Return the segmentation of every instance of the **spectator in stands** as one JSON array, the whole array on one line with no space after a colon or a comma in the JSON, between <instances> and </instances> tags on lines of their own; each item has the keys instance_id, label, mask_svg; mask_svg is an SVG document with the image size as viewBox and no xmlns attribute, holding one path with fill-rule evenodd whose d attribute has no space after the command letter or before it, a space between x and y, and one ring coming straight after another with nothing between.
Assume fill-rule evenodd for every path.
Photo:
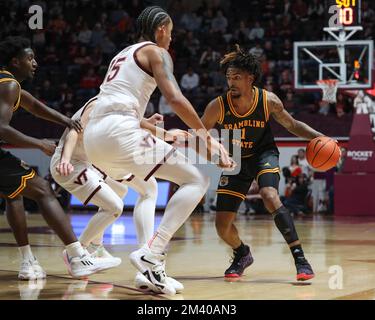
<instances>
[{"instance_id":1,"label":"spectator in stands","mask_svg":"<svg viewBox=\"0 0 375 320\"><path fill-rule=\"evenodd\" d=\"M158 110L159 108L159 113L165 116L165 115L170 116L168 115L173 115L174 113L171 107L167 102L167 101L163 95L161 95L159 101Z\"/></svg>"},{"instance_id":2,"label":"spectator in stands","mask_svg":"<svg viewBox=\"0 0 375 320\"><path fill-rule=\"evenodd\" d=\"M239 25L238 29L235 30L234 35L234 39L239 43L244 44L248 42L249 40L249 33L250 31L246 24L244 20L241 20L239 24Z\"/></svg>"},{"instance_id":3,"label":"spectator in stands","mask_svg":"<svg viewBox=\"0 0 375 320\"><path fill-rule=\"evenodd\" d=\"M90 42L90 47L94 48L100 45L102 42L105 36L105 32L102 28L102 25L98 22L99 23L96 23L92 32Z\"/></svg>"},{"instance_id":4,"label":"spectator in stands","mask_svg":"<svg viewBox=\"0 0 375 320\"><path fill-rule=\"evenodd\" d=\"M340 148L341 152L341 156L336 166L337 172L339 172L339 173L343 171L343 169L346 158L347 153L347 149L344 147L342 147Z\"/></svg>"},{"instance_id":5,"label":"spectator in stands","mask_svg":"<svg viewBox=\"0 0 375 320\"><path fill-rule=\"evenodd\" d=\"M307 21L308 8L306 3L302 0L296 0L296 1L292 6L292 11L297 20L303 21Z\"/></svg>"},{"instance_id":6,"label":"spectator in stands","mask_svg":"<svg viewBox=\"0 0 375 320\"><path fill-rule=\"evenodd\" d=\"M288 69L284 69L281 73L281 77L279 81L279 88L280 92L279 93L282 99L285 99L288 91L293 89L292 79L292 75L290 70Z\"/></svg>"},{"instance_id":7,"label":"spectator in stands","mask_svg":"<svg viewBox=\"0 0 375 320\"><path fill-rule=\"evenodd\" d=\"M194 32L199 30L200 27L202 22L202 18L197 16L196 12L188 11L182 15L180 22L180 27L188 31Z\"/></svg>"},{"instance_id":8,"label":"spectator in stands","mask_svg":"<svg viewBox=\"0 0 375 320\"><path fill-rule=\"evenodd\" d=\"M288 89L286 95L284 102L283 100L284 108L292 115L293 115L297 114L300 108L300 106L297 102L296 94L294 93L292 89Z\"/></svg>"},{"instance_id":9,"label":"spectator in stands","mask_svg":"<svg viewBox=\"0 0 375 320\"><path fill-rule=\"evenodd\" d=\"M218 10L216 14L216 16L212 21L211 27L213 32L218 32L224 34L226 33L228 25L228 21L226 17L224 16L222 11L220 10Z\"/></svg>"},{"instance_id":10,"label":"spectator in stands","mask_svg":"<svg viewBox=\"0 0 375 320\"><path fill-rule=\"evenodd\" d=\"M112 40L107 36L105 36L102 43L101 42L101 47L103 55L103 58L106 60L110 60L116 49L116 46Z\"/></svg>"},{"instance_id":11,"label":"spectator in stands","mask_svg":"<svg viewBox=\"0 0 375 320\"><path fill-rule=\"evenodd\" d=\"M203 52L200 58L199 64L202 69L206 70L215 68L220 58L220 54L216 51L214 51L209 45L204 52L203 50Z\"/></svg>"},{"instance_id":12,"label":"spectator in stands","mask_svg":"<svg viewBox=\"0 0 375 320\"><path fill-rule=\"evenodd\" d=\"M77 92L78 96L82 96L83 100L87 100L94 96L95 96L102 81L101 81L100 77L95 74L95 72L94 68L89 68L86 74L81 78L80 83L80 88Z\"/></svg>"},{"instance_id":13,"label":"spectator in stands","mask_svg":"<svg viewBox=\"0 0 375 320\"><path fill-rule=\"evenodd\" d=\"M68 117L71 118L76 111L77 107L76 100L73 91L68 91L61 102L60 103L61 110L63 114L64 114Z\"/></svg>"},{"instance_id":14,"label":"spectator in stands","mask_svg":"<svg viewBox=\"0 0 375 320\"><path fill-rule=\"evenodd\" d=\"M214 95L215 89L211 78L207 72L204 72L200 77L200 79L199 90L201 94L205 94L210 96Z\"/></svg>"},{"instance_id":15,"label":"spectator in stands","mask_svg":"<svg viewBox=\"0 0 375 320\"><path fill-rule=\"evenodd\" d=\"M289 209L291 213L296 214L302 214L307 213L308 209L307 202L308 201L307 197L309 193L308 187L308 183L307 179L305 175L301 173L298 176L295 182L292 182L290 187L291 191L290 196L283 199L283 204Z\"/></svg>"},{"instance_id":16,"label":"spectator in stands","mask_svg":"<svg viewBox=\"0 0 375 320\"><path fill-rule=\"evenodd\" d=\"M301 165L300 167L298 157L297 155L293 155L291 158L291 160L289 168L291 175L291 177L295 177L294 178L298 176L302 173L303 173L302 170Z\"/></svg>"},{"instance_id":17,"label":"spectator in stands","mask_svg":"<svg viewBox=\"0 0 375 320\"><path fill-rule=\"evenodd\" d=\"M255 56L259 58L260 57L261 57L264 51L262 47L261 48L261 44L258 40L258 43L257 41L255 47L253 47L249 50L249 54L250 53Z\"/></svg>"},{"instance_id":18,"label":"spectator in stands","mask_svg":"<svg viewBox=\"0 0 375 320\"><path fill-rule=\"evenodd\" d=\"M202 32L205 33L211 33L212 31L213 16L213 12L211 9L207 9L204 13L203 15L202 22Z\"/></svg>"},{"instance_id":19,"label":"spectator in stands","mask_svg":"<svg viewBox=\"0 0 375 320\"><path fill-rule=\"evenodd\" d=\"M41 96L41 97L46 103L48 105L55 108L58 101L58 97L57 92L54 86L52 86L50 81L47 78L45 81L44 79L43 85L40 92Z\"/></svg>"},{"instance_id":20,"label":"spectator in stands","mask_svg":"<svg viewBox=\"0 0 375 320\"><path fill-rule=\"evenodd\" d=\"M218 70L213 70L209 75L209 76L211 79L213 87L214 92L218 93L223 91L223 89L227 88L227 82L226 77L223 73Z\"/></svg>"},{"instance_id":21,"label":"spectator in stands","mask_svg":"<svg viewBox=\"0 0 375 320\"><path fill-rule=\"evenodd\" d=\"M288 17L290 18L292 14L292 4L290 0L284 0L283 6L282 7L281 16L284 17Z\"/></svg>"},{"instance_id":22,"label":"spectator in stands","mask_svg":"<svg viewBox=\"0 0 375 320\"><path fill-rule=\"evenodd\" d=\"M78 36L78 40L81 44L86 46L89 45L89 44L91 40L92 32L89 28L87 23L85 22L82 29L79 33Z\"/></svg>"},{"instance_id":23,"label":"spectator in stands","mask_svg":"<svg viewBox=\"0 0 375 320\"><path fill-rule=\"evenodd\" d=\"M258 40L262 40L264 36L265 31L264 30L261 26L259 22L260 21L256 21L253 28L250 30L249 34L249 38L251 41Z\"/></svg>"},{"instance_id":24,"label":"spectator in stands","mask_svg":"<svg viewBox=\"0 0 375 320\"><path fill-rule=\"evenodd\" d=\"M199 40L195 37L193 32L189 31L186 35L184 42L184 47L187 49L190 56L196 56L200 48L200 44Z\"/></svg>"},{"instance_id":25,"label":"spectator in stands","mask_svg":"<svg viewBox=\"0 0 375 320\"><path fill-rule=\"evenodd\" d=\"M306 158L306 154L305 149L301 148L297 150L298 164L301 167L302 171L302 173L306 175L308 178L312 176L312 171L310 167Z\"/></svg>"},{"instance_id":26,"label":"spectator in stands","mask_svg":"<svg viewBox=\"0 0 375 320\"><path fill-rule=\"evenodd\" d=\"M64 16L61 14L56 17L56 18L51 20L48 27L48 30L60 36L61 36L67 25L66 21L64 20Z\"/></svg>"},{"instance_id":27,"label":"spectator in stands","mask_svg":"<svg viewBox=\"0 0 375 320\"><path fill-rule=\"evenodd\" d=\"M322 15L323 17L325 11L324 9L324 5L318 0L314 0L311 2L309 2L308 9L308 13L309 20L313 21L319 19L317 18L322 18Z\"/></svg>"},{"instance_id":28,"label":"spectator in stands","mask_svg":"<svg viewBox=\"0 0 375 320\"><path fill-rule=\"evenodd\" d=\"M199 84L199 74L195 73L192 67L188 67L187 73L184 74L181 79L181 87L184 94L191 94L195 95L197 92Z\"/></svg>"}]
</instances>

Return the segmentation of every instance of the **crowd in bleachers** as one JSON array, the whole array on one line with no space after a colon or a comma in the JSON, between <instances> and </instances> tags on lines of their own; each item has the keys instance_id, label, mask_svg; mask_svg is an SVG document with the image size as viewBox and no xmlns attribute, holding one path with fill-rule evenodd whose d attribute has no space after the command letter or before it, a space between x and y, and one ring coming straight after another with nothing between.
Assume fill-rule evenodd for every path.
<instances>
[{"instance_id":1,"label":"crowd in bleachers","mask_svg":"<svg viewBox=\"0 0 375 320\"><path fill-rule=\"evenodd\" d=\"M206 104L214 97L222 93L226 85L226 79L219 69L219 61L237 42L244 49L258 56L262 64L263 76L258 85L276 93L283 101L287 110L294 115L312 113L337 117L344 117L352 112L352 103L347 96L339 96L338 104L322 108L319 102L322 95L318 92L295 92L292 79L293 41L306 41L322 39L326 8L324 1L315 0L307 2L300 0L235 0L227 1L223 0L181 1L160 1L171 15L174 22L173 41L170 50L175 66L175 75L183 91L197 109L198 113L202 113ZM157 1L124 0L76 0L54 1L4 0L0 2L0 38L10 35L23 35L30 38L35 49L39 67L35 80L31 83L25 85L35 96L50 106L68 115L72 115L86 100L96 94L111 59L119 50L137 41L135 30L135 19L146 5L158 3ZM28 7L32 4L39 4L43 9L43 19L44 27L41 31L28 29ZM369 7L370 1L361 1L365 13L363 19L365 37L372 37L374 24L374 10ZM165 114L172 113L165 101L157 91L152 97L148 112L159 111Z\"/></svg>"}]
</instances>

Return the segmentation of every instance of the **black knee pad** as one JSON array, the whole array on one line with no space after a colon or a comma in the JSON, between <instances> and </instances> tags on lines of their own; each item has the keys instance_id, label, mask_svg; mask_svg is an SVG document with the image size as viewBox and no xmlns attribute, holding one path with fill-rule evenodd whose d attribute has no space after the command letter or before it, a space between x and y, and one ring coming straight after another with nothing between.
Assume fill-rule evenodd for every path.
<instances>
[{"instance_id":1,"label":"black knee pad","mask_svg":"<svg viewBox=\"0 0 375 320\"><path fill-rule=\"evenodd\" d=\"M282 234L286 242L289 244L299 240L298 237L295 227L293 219L288 209L283 206L277 210L272 213L275 223L277 227Z\"/></svg>"}]
</instances>

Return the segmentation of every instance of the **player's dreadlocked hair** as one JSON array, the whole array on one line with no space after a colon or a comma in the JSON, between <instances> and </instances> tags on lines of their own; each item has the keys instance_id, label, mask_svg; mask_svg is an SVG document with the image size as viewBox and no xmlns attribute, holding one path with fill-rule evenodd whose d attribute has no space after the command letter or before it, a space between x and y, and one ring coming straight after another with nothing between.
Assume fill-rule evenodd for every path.
<instances>
[{"instance_id":1,"label":"player's dreadlocked hair","mask_svg":"<svg viewBox=\"0 0 375 320\"><path fill-rule=\"evenodd\" d=\"M0 68L3 69L7 67L10 63L12 59L13 58L18 57L21 52L25 49L30 47L30 41L27 39L22 37L16 36L12 37L7 37L4 41L0 42Z\"/></svg>"},{"instance_id":2,"label":"player's dreadlocked hair","mask_svg":"<svg viewBox=\"0 0 375 320\"><path fill-rule=\"evenodd\" d=\"M220 66L223 71L226 72L228 68L233 67L248 72L254 76L254 83L256 83L259 79L261 75L261 68L259 60L253 55L249 53L245 53L237 43L236 46L236 50L225 55L223 59L220 62Z\"/></svg>"},{"instance_id":3,"label":"player's dreadlocked hair","mask_svg":"<svg viewBox=\"0 0 375 320\"><path fill-rule=\"evenodd\" d=\"M171 21L171 19L167 12L158 6L151 6L144 9L138 17L136 21L136 26L138 37L142 37L143 39L155 42L155 31L159 26Z\"/></svg>"}]
</instances>

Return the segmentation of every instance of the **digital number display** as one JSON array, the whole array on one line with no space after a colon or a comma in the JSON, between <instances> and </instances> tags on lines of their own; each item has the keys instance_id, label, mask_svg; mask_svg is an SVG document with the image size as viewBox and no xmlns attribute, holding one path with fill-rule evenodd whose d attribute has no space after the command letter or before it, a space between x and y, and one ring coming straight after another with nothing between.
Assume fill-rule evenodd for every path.
<instances>
[{"instance_id":1,"label":"digital number display","mask_svg":"<svg viewBox=\"0 0 375 320\"><path fill-rule=\"evenodd\" d=\"M331 27L344 26L356 26L361 25L361 0L330 0L328 9L329 15L328 25Z\"/></svg>"}]
</instances>

